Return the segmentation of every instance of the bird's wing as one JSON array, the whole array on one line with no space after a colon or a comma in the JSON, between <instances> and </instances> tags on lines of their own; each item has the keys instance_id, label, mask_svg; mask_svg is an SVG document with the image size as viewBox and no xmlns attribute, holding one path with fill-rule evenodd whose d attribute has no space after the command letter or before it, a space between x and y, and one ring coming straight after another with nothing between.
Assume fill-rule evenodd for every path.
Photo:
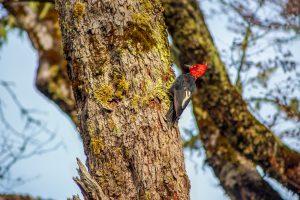
<instances>
[{"instance_id":1,"label":"bird's wing","mask_svg":"<svg viewBox=\"0 0 300 200\"><path fill-rule=\"evenodd\" d=\"M183 88L179 90L174 89L174 105L176 113L176 116L179 117L190 101L192 96L192 94L190 90L186 87Z\"/></svg>"}]
</instances>

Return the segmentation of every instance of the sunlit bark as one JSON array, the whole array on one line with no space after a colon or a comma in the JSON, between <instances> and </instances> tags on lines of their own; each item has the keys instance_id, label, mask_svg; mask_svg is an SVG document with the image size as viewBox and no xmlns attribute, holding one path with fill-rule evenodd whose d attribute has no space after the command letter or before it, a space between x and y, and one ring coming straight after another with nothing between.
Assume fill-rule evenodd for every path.
<instances>
[{"instance_id":1,"label":"sunlit bark","mask_svg":"<svg viewBox=\"0 0 300 200\"><path fill-rule=\"evenodd\" d=\"M80 123L80 132L87 158L87 164L91 178L98 184L97 195L102 190L104 194L97 198L126 199L189 199L189 181L186 175L182 149L178 128L169 129L164 119L168 105L168 97L163 83L172 83L174 76L171 72L168 41L160 3L147 1L89 1L81 2L73 0L66 2L62 0L55 3L59 14L65 56L68 62L68 73L71 80L78 111L78 115ZM81 187L83 195L88 199L95 199L94 195L85 189L88 187ZM87 179L76 179L80 186L88 184L80 184Z\"/></svg>"}]
</instances>

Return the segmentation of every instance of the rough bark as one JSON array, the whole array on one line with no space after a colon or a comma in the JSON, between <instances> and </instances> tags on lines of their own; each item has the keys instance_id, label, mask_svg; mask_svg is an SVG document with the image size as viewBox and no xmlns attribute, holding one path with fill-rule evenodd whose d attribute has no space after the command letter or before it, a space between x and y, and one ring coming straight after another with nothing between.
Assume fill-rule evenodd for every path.
<instances>
[{"instance_id":1,"label":"rough bark","mask_svg":"<svg viewBox=\"0 0 300 200\"><path fill-rule=\"evenodd\" d=\"M197 63L208 62L210 65L204 78L197 82L198 88L198 95L194 98L199 98L199 108L207 112L208 116L212 119L222 135L226 137L233 148L237 149L241 154L262 167L267 174L280 182L285 186L294 192L299 193L300 187L300 154L290 149L285 145L268 129L257 120L253 116L247 109L247 105L243 100L239 92L230 82L224 66L219 56L210 34L208 30L201 12L195 0L166 0L164 1L166 23L173 38L174 43L180 51L180 55L179 59L181 64ZM204 129L202 122L206 119L202 116L197 116L198 125L200 130Z\"/></svg>"},{"instance_id":2,"label":"rough bark","mask_svg":"<svg viewBox=\"0 0 300 200\"><path fill-rule=\"evenodd\" d=\"M189 182L186 175L179 132L177 128L168 129L167 125L164 119L168 103L166 91L162 83L167 82L172 83L174 75L170 76L171 72L169 59L168 42L160 4L156 1L104 1L78 1L72 0L67 2L63 1L57 1L56 6L59 12L65 55L69 65L68 72L71 80L78 111L80 123L80 131L87 157L87 165L91 176L98 184L105 196L100 198L127 199L189 199ZM89 197L88 191L81 187L85 198Z\"/></svg>"},{"instance_id":3,"label":"rough bark","mask_svg":"<svg viewBox=\"0 0 300 200\"><path fill-rule=\"evenodd\" d=\"M75 102L72 92L69 79L67 73L66 67L67 61L64 59L61 41L61 35L58 20L58 15L53 5L48 4L49 8L46 15L42 16L41 14L44 8L45 4L37 4L37 11L30 7L28 3L8 3L4 4L5 8L16 18L16 26L25 31L26 31L34 48L37 50L39 63L36 78L36 85L39 91L51 100L55 102L72 120L76 124L78 124L78 120L76 115Z\"/></svg>"}]
</instances>

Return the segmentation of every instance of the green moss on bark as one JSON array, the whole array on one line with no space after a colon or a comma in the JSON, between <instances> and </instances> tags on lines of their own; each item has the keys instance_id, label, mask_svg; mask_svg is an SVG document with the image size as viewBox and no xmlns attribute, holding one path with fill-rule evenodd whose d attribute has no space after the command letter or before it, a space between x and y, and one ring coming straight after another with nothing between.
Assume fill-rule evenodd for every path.
<instances>
[{"instance_id":1,"label":"green moss on bark","mask_svg":"<svg viewBox=\"0 0 300 200\"><path fill-rule=\"evenodd\" d=\"M129 81L127 81L125 76L120 73L114 73L113 81L115 85L115 91L114 95L116 99L121 100L127 95L129 89L130 83L129 85Z\"/></svg>"},{"instance_id":2,"label":"green moss on bark","mask_svg":"<svg viewBox=\"0 0 300 200\"><path fill-rule=\"evenodd\" d=\"M79 2L76 2L74 6L72 11L75 17L80 18L78 19L82 18L83 14L84 16L85 10L85 4L78 1Z\"/></svg>"},{"instance_id":3,"label":"green moss on bark","mask_svg":"<svg viewBox=\"0 0 300 200\"><path fill-rule=\"evenodd\" d=\"M155 100L156 100L160 101L156 104L166 110L168 107L170 102L167 90L168 90L168 84L163 84L162 79L158 79L155 83L153 80L145 78L143 86L143 94L142 96L135 94L131 99L130 104L132 109L136 110L140 107L145 107L150 106L151 102L155 102Z\"/></svg>"},{"instance_id":4,"label":"green moss on bark","mask_svg":"<svg viewBox=\"0 0 300 200\"><path fill-rule=\"evenodd\" d=\"M112 84L101 84L98 88L94 93L94 96L97 102L101 104L101 105L108 106L110 102L111 102L114 100L122 100L127 95L130 86L129 81L127 81L125 76L120 73L114 72L112 80Z\"/></svg>"},{"instance_id":5,"label":"green moss on bark","mask_svg":"<svg viewBox=\"0 0 300 200\"><path fill-rule=\"evenodd\" d=\"M91 150L94 154L95 155L97 156L101 154L101 153L104 149L105 148L104 141L101 139L99 139L91 138L90 145Z\"/></svg>"},{"instance_id":6,"label":"green moss on bark","mask_svg":"<svg viewBox=\"0 0 300 200\"><path fill-rule=\"evenodd\" d=\"M97 102L105 106L106 106L110 103L109 102L113 100L113 95L114 91L112 85L106 84L102 84L94 93L94 97L96 98Z\"/></svg>"},{"instance_id":7,"label":"green moss on bark","mask_svg":"<svg viewBox=\"0 0 300 200\"><path fill-rule=\"evenodd\" d=\"M125 40L127 40L129 45L133 47L138 51L136 52L146 52L150 50L156 45L156 41L154 37L153 36L153 31L149 23L151 23L151 19L148 15L144 15L139 13L135 14L133 14L133 22L129 22L126 28L125 29Z\"/></svg>"}]
</instances>

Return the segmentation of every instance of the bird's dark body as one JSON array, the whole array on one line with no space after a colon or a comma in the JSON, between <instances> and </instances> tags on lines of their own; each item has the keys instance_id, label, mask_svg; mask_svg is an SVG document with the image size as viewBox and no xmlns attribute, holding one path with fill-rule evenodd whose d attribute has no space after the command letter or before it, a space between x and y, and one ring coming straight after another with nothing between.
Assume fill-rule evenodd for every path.
<instances>
[{"instance_id":1,"label":"bird's dark body","mask_svg":"<svg viewBox=\"0 0 300 200\"><path fill-rule=\"evenodd\" d=\"M170 125L174 125L176 121L177 121L184 110L187 106L191 99L193 91L194 91L196 87L195 83L195 79L190 73L186 73L179 76L173 84L169 90L170 99L171 101L169 110L167 114L167 119L170 124Z\"/></svg>"}]
</instances>

